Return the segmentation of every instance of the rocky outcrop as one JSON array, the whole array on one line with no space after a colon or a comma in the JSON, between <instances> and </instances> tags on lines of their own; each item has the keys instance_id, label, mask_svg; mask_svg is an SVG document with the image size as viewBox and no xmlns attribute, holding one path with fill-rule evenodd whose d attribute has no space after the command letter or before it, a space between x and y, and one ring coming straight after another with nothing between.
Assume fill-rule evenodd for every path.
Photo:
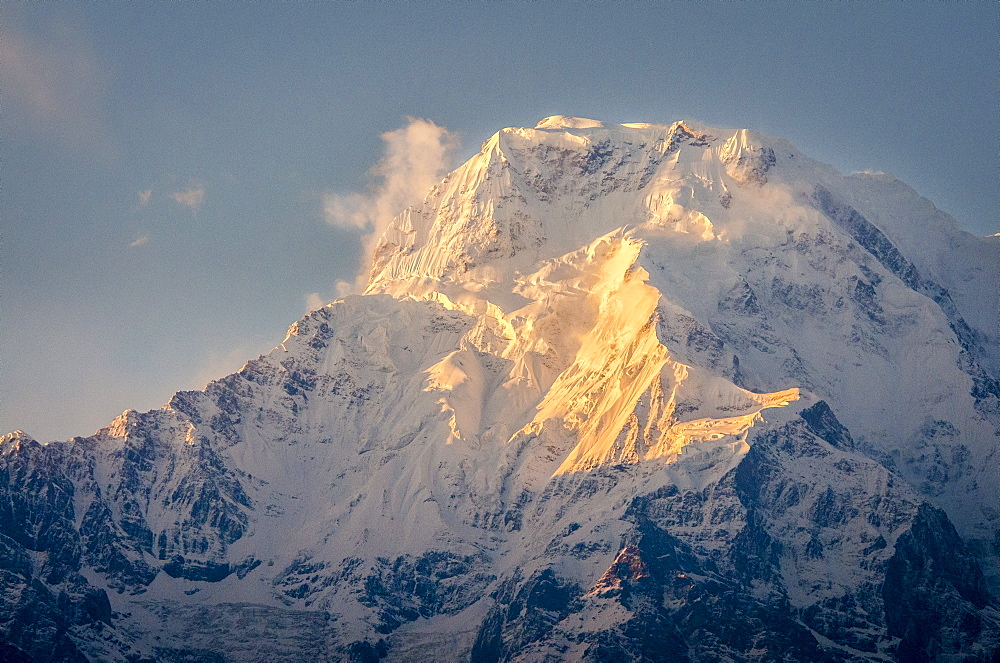
<instances>
[{"instance_id":1,"label":"rocky outcrop","mask_svg":"<svg viewBox=\"0 0 1000 663\"><path fill-rule=\"evenodd\" d=\"M813 162L780 139L683 123L619 125L556 116L532 128L505 128L392 224L377 246L369 289L308 314L271 352L201 390L179 392L160 411L127 412L93 436L44 445L19 432L0 438L0 659L16 661L516 661L851 661L994 661L1000 642L994 590L1000 578L996 390L983 340L1000 337L989 316L968 310L1000 264L1000 253L965 271L942 241L919 260L873 221L901 214L854 194L859 182Z\"/></svg>"}]
</instances>

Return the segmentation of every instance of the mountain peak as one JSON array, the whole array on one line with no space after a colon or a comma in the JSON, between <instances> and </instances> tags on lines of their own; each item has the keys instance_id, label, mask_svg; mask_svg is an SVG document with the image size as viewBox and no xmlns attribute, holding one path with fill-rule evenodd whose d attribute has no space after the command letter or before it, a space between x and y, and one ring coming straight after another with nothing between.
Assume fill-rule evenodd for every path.
<instances>
[{"instance_id":1,"label":"mountain peak","mask_svg":"<svg viewBox=\"0 0 1000 663\"><path fill-rule=\"evenodd\" d=\"M178 392L161 411L126 412L91 437L41 446L17 432L0 441L0 559L0 612L0 639L45 661L57 643L30 641L64 623L98 660L437 660L758 660L882 662L934 651L972 659L1000 640L984 612L986 582L1000 589L1000 560L992 553L1000 525L1000 471L994 461L1000 417L997 242L968 241L935 220L939 212L895 180L841 174L802 155L784 140L749 130L712 129L693 122L617 124L553 115L532 128L504 128L391 223L375 248L369 289L307 314L272 352L198 391Z\"/></svg>"},{"instance_id":2,"label":"mountain peak","mask_svg":"<svg viewBox=\"0 0 1000 663\"><path fill-rule=\"evenodd\" d=\"M538 122L535 127L537 129L577 129L602 128L606 125L602 121L585 118L572 117L561 115L554 115L545 118Z\"/></svg>"},{"instance_id":3,"label":"mountain peak","mask_svg":"<svg viewBox=\"0 0 1000 663\"><path fill-rule=\"evenodd\" d=\"M6 444L29 443L36 443L35 439L23 431L19 429L0 436L0 445Z\"/></svg>"}]
</instances>

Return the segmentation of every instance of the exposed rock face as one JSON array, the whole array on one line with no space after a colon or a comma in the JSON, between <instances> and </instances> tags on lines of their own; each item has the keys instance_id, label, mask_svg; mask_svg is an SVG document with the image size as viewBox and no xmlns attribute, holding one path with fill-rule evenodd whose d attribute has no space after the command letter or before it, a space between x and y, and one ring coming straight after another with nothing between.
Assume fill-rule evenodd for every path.
<instances>
[{"instance_id":1,"label":"exposed rock face","mask_svg":"<svg viewBox=\"0 0 1000 663\"><path fill-rule=\"evenodd\" d=\"M775 138L694 125L613 125L553 116L534 129L506 129L394 221L376 248L369 289L305 316L273 351L197 392L179 392L161 411L127 412L93 436L41 445L20 431L0 438L0 659L15 661L891 661L996 660L1000 631L997 607L1000 501L997 463L1000 323L982 310L999 311L1000 241L966 236L901 183L874 176L842 176Z\"/></svg>"}]
</instances>

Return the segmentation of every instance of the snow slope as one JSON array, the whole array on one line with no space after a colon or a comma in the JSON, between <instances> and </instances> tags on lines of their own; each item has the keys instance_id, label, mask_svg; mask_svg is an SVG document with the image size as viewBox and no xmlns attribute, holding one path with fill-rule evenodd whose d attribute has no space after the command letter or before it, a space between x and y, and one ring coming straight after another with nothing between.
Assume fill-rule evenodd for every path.
<instances>
[{"instance_id":1,"label":"snow slope","mask_svg":"<svg viewBox=\"0 0 1000 663\"><path fill-rule=\"evenodd\" d=\"M1000 500L997 477L1000 242L969 236L912 190L882 174L842 175L775 137L690 123L617 125L554 115L532 128L502 129L473 157L396 218L376 246L368 289L303 317L273 351L197 392L179 392L161 411L125 414L93 436L43 446L18 431L0 442L0 547L6 650L45 660L123 660L129 655L166 660L691 660L931 660L931 655L986 656L997 639L997 613L987 588L997 589Z\"/></svg>"},{"instance_id":2,"label":"snow slope","mask_svg":"<svg viewBox=\"0 0 1000 663\"><path fill-rule=\"evenodd\" d=\"M429 193L423 204L401 214L379 243L369 291L419 299L443 294L471 313L485 301L518 320L521 301L511 301L511 293L537 300L542 287L548 299L570 299L580 289L623 307L633 326L650 323L654 311L664 334L685 346L684 334L702 334L738 359L740 383L761 392L803 387L832 403L859 443L947 510L968 536L988 538L995 532L1000 493L989 489L970 501L976 485L997 486L996 463L991 462L998 426L997 350L1000 344L1000 243L960 232L951 219L891 177L863 174L846 177L798 152L787 142L749 131L724 132L689 123L662 125L616 125L559 116L545 119L534 129L506 129L493 136L476 156ZM537 265L562 276L578 238L617 233L636 248L630 289L568 278L561 288L539 281ZM562 377L542 409L573 423L572 407L592 385L573 385L573 374L604 375L621 390L629 387L627 354L616 367L596 367L585 357ZM617 344L630 349L642 342L630 336L629 325L606 304L600 314L621 338L611 338L595 326L591 356ZM714 357L705 365L676 345L664 343L681 363L735 377L730 358ZM845 229L835 214L853 211L875 231ZM590 420L603 431L620 430L621 421L599 423L605 407L621 415L609 401ZM643 364L661 360L636 346ZM586 273L596 280L601 272L588 266ZM586 305L568 304L578 315ZM567 310L555 316L568 322Z\"/></svg>"}]
</instances>

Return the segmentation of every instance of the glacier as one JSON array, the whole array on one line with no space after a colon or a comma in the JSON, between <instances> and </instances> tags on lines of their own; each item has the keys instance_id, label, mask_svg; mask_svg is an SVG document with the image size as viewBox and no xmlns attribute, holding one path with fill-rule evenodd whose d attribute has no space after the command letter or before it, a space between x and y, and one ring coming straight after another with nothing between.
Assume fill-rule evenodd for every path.
<instances>
[{"instance_id":1,"label":"glacier","mask_svg":"<svg viewBox=\"0 0 1000 663\"><path fill-rule=\"evenodd\" d=\"M505 128L392 222L375 245L368 288L306 315L271 352L197 391L178 392L160 411L127 412L93 435L43 445L19 430L0 438L0 658L29 661L697 661L995 661L1000 641L1000 469L1000 237L974 237L904 184L884 173L841 174L774 136L689 123L620 125L553 115L532 128Z\"/></svg>"}]
</instances>

